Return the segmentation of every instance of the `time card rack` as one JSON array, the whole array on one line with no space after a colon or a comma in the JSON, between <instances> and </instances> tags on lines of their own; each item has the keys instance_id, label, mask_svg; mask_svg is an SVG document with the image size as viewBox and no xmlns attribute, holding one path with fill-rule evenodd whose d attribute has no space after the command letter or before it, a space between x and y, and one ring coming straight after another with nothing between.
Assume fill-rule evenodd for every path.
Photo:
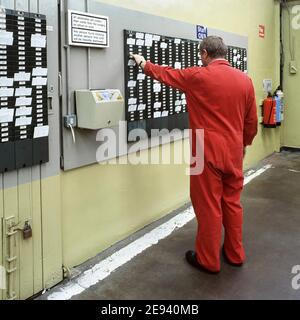
<instances>
[{"instance_id":1,"label":"time card rack","mask_svg":"<svg viewBox=\"0 0 300 320\"><path fill-rule=\"evenodd\" d=\"M38 14L29 13L5 9L0 9L0 173L40 164L49 161L49 133L48 118L47 95L47 77L48 73L47 66L46 31L46 16Z\"/></svg>"},{"instance_id":2,"label":"time card rack","mask_svg":"<svg viewBox=\"0 0 300 320\"><path fill-rule=\"evenodd\" d=\"M137 68L133 60L129 59L129 55L133 53L139 54L156 64L170 66L174 68L181 69L196 66L202 66L202 62L199 56L199 42L191 40L175 38L159 35L133 31L128 30L124 30L125 66L125 82L126 114L128 141L135 141L134 137L130 138L129 133L135 129L144 129L147 133L148 137L151 137L151 129L167 129L170 131L174 129L184 130L189 128L187 104L185 94L175 89L173 89L152 79L144 74L141 68ZM228 60L232 66L244 72L247 72L247 49L230 46L228 49Z\"/></svg>"}]
</instances>

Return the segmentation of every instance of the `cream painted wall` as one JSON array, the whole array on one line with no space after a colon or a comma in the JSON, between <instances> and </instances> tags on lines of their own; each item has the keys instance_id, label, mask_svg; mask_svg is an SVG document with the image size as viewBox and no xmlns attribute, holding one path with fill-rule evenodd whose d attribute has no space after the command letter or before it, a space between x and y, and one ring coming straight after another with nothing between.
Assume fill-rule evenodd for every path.
<instances>
[{"instance_id":1,"label":"cream painted wall","mask_svg":"<svg viewBox=\"0 0 300 320\"><path fill-rule=\"evenodd\" d=\"M189 201L189 180L185 173L185 166L169 165L137 166L104 166L95 165L61 174L62 206L63 260L66 266L71 267L77 265L132 233ZM258 104L264 98L262 87L262 80L266 78L273 78L275 88L279 83L279 6L272 0L174 0L154 0L150 1L130 0L109 0L103 2L191 23L204 24L208 26L230 32L238 33L249 37L249 72L255 84ZM247 167L262 159L275 151L279 151L280 143L280 129L267 130L261 128L253 147L249 150L245 163ZM258 38L258 24L266 24L266 39ZM157 148L154 152L158 152L162 148Z\"/></svg>"},{"instance_id":2,"label":"cream painted wall","mask_svg":"<svg viewBox=\"0 0 300 320\"><path fill-rule=\"evenodd\" d=\"M300 114L300 103L298 93L299 95L300 81L300 71L295 75L291 75L289 72L289 62L291 61L291 57L289 47L289 24L291 20L286 9L285 9L283 14L284 20L284 26L283 30L284 38L285 65L284 72L284 84L285 101L287 106L285 112L285 120L283 128L282 137L282 143L284 146L295 147L300 148L300 132L299 128ZM298 70L300 70L300 27L298 30L291 28L291 33L295 40L295 59L298 65ZM288 7L292 10L292 5L300 5L300 1L296 1ZM292 19L296 16L295 15L291 15Z\"/></svg>"},{"instance_id":3,"label":"cream painted wall","mask_svg":"<svg viewBox=\"0 0 300 320\"><path fill-rule=\"evenodd\" d=\"M96 165L69 172L63 173L61 177L62 185L63 249L63 259L66 266L74 266L90 258L131 234L188 202L189 192L189 181L185 170L189 167L185 165ZM152 150L154 155L159 156L162 151L161 147ZM174 154L174 144L169 151ZM144 158L148 154L144 152L140 157ZM175 146L180 146L180 141Z\"/></svg>"},{"instance_id":4,"label":"cream painted wall","mask_svg":"<svg viewBox=\"0 0 300 320\"><path fill-rule=\"evenodd\" d=\"M62 195L61 186L61 176L57 175L57 176L50 177L41 181L41 188L42 192L41 195L42 233L42 241L43 249L42 247L43 263L43 287L48 289L55 285L63 279L63 272L62 267L63 263L62 258L62 252L63 248L62 243L62 204L60 200Z\"/></svg>"}]
</instances>

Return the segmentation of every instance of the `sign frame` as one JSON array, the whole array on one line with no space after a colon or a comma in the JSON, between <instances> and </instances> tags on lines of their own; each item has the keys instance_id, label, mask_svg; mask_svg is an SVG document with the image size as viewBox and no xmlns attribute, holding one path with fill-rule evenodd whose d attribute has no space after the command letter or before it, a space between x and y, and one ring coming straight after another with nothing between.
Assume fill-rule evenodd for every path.
<instances>
[{"instance_id":1,"label":"sign frame","mask_svg":"<svg viewBox=\"0 0 300 320\"><path fill-rule=\"evenodd\" d=\"M109 48L110 46L110 41L109 32L110 31L109 24L109 17L80 11L72 10L68 10L68 41L70 46L88 47L97 48ZM89 18L93 18L106 21L106 32L105 32L89 29L74 28L72 24L72 17L73 15L77 15L82 16ZM98 44L79 42L73 41L73 30L75 29L84 30L94 32L105 33L106 35L106 43L104 44Z\"/></svg>"}]
</instances>

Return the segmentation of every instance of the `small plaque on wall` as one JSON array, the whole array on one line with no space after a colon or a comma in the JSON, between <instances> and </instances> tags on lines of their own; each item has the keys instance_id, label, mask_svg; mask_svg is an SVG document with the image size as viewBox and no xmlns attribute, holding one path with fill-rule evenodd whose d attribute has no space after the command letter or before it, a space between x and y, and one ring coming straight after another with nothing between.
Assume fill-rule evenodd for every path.
<instances>
[{"instance_id":1,"label":"small plaque on wall","mask_svg":"<svg viewBox=\"0 0 300 320\"><path fill-rule=\"evenodd\" d=\"M69 38L69 45L76 46L90 47L103 48L109 48L109 19L107 16L103 16L70 10L68 12Z\"/></svg>"}]
</instances>

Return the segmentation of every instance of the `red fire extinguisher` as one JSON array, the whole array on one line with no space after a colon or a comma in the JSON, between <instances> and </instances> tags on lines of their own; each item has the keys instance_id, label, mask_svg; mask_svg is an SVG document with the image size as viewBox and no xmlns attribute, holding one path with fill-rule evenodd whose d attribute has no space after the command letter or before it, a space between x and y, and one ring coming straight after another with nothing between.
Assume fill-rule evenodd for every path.
<instances>
[{"instance_id":1,"label":"red fire extinguisher","mask_svg":"<svg viewBox=\"0 0 300 320\"><path fill-rule=\"evenodd\" d=\"M276 128L277 123L276 112L276 100L272 97L271 93L269 93L267 98L264 100L263 105L263 124L265 128Z\"/></svg>"}]
</instances>

